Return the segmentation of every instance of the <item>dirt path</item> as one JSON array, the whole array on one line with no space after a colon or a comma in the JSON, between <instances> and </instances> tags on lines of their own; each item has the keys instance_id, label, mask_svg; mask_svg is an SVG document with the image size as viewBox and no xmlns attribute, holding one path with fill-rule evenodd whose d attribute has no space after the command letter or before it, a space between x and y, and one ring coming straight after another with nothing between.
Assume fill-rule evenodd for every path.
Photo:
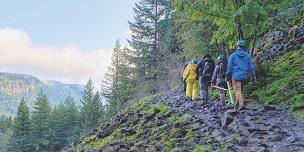
<instances>
[{"instance_id":1,"label":"dirt path","mask_svg":"<svg viewBox=\"0 0 304 152\"><path fill-rule=\"evenodd\" d=\"M224 143L236 134L240 137L240 141L233 145L229 145L226 151L236 151L243 152L252 151L254 152L259 151L290 152L299 151L304 152L304 123L296 121L296 120L288 115L289 114L278 107L257 105L249 107L245 110L241 111L233 123L225 130L221 128L225 118L225 112L229 109L233 109L232 105L228 105L222 108L221 110L218 102L212 102L205 106L202 106L196 102L187 101L182 92L168 92L163 95L158 97L153 100L154 103L160 103L165 104L173 108L174 110L187 113L193 116L192 123L196 123L199 122L200 126L199 132L203 136L198 136L198 140L205 139L204 136L208 132L211 140L207 141L198 141L198 144L211 144L214 150L220 149L222 143Z\"/></svg>"}]
</instances>

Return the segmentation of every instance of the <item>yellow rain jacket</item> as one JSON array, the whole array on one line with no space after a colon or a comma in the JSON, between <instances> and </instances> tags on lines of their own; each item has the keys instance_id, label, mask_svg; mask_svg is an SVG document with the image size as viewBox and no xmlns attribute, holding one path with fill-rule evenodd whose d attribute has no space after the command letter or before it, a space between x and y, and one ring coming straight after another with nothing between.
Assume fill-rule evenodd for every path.
<instances>
[{"instance_id":1,"label":"yellow rain jacket","mask_svg":"<svg viewBox=\"0 0 304 152\"><path fill-rule=\"evenodd\" d=\"M196 80L197 75L196 70L197 64L189 64L185 69L183 74L183 78L186 82L186 96L191 98L193 100L197 99L198 95L199 85L198 80Z\"/></svg>"}]
</instances>

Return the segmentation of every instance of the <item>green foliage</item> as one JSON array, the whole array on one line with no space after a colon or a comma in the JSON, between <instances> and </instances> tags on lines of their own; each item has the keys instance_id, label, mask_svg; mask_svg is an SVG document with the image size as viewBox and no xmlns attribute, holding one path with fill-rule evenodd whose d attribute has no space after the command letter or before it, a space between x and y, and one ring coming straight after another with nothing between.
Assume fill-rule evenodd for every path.
<instances>
[{"instance_id":1,"label":"green foliage","mask_svg":"<svg viewBox=\"0 0 304 152\"><path fill-rule=\"evenodd\" d=\"M34 104L36 105L34 107L32 119L33 123L33 141L34 139L33 145L36 151L50 151L51 149L50 141L51 133L50 121L51 107L49 102L46 96L43 92L42 89L37 96L37 100Z\"/></svg>"},{"instance_id":2,"label":"green foliage","mask_svg":"<svg viewBox=\"0 0 304 152\"><path fill-rule=\"evenodd\" d=\"M13 122L12 117L4 117L0 118L0 132L4 133L11 129L13 124Z\"/></svg>"},{"instance_id":3,"label":"green foliage","mask_svg":"<svg viewBox=\"0 0 304 152\"><path fill-rule=\"evenodd\" d=\"M105 75L105 78L102 83L102 95L105 97L108 104L107 112L108 116L106 117L110 117L117 113L118 111L124 107L126 102L133 97L135 84L134 78L131 66L129 60L129 55L130 51L126 48L122 49L119 41L117 41L113 50L112 57L112 62L110 67L108 67L108 71Z\"/></svg>"},{"instance_id":4,"label":"green foliage","mask_svg":"<svg viewBox=\"0 0 304 152\"><path fill-rule=\"evenodd\" d=\"M233 134L232 137L231 141L232 139L232 143L237 144L240 140L240 136L235 134Z\"/></svg>"},{"instance_id":5,"label":"green foliage","mask_svg":"<svg viewBox=\"0 0 304 152\"><path fill-rule=\"evenodd\" d=\"M131 31L132 31L131 39L128 41L133 49L133 54L130 60L135 66L134 70L136 77L136 83L137 81L136 90L139 95L137 96L143 96L157 93L162 90L156 83L162 80L167 80L170 68L171 67L167 65L178 63L174 61L177 57L176 55L180 52L180 48L175 36L176 30L174 27L174 22L170 18L170 12L172 11L169 6L170 0L140 0L135 4L134 11L134 21L128 23Z\"/></svg>"},{"instance_id":6,"label":"green foliage","mask_svg":"<svg viewBox=\"0 0 304 152\"><path fill-rule=\"evenodd\" d=\"M183 50L182 55L189 59L196 58L201 58L203 54L207 53L211 54L215 54L216 48L215 46L210 44L213 33L217 28L217 26L211 22L209 21L192 21L191 17L187 14L183 12L179 11L173 13L172 18L175 24L177 31L175 35L180 43Z\"/></svg>"},{"instance_id":7,"label":"green foliage","mask_svg":"<svg viewBox=\"0 0 304 152\"><path fill-rule=\"evenodd\" d=\"M109 136L102 139L98 139L97 140L96 135L94 135L92 136L87 138L81 143L79 144L77 149L79 149L79 147L90 148L96 149L96 150L100 149L104 146L110 142L114 140L114 136L112 135Z\"/></svg>"},{"instance_id":8,"label":"green foliage","mask_svg":"<svg viewBox=\"0 0 304 152\"><path fill-rule=\"evenodd\" d=\"M191 117L189 114L185 114L179 115L173 114L175 115L171 115L168 119L168 121L173 122L178 122L182 123L192 118Z\"/></svg>"},{"instance_id":9,"label":"green foliage","mask_svg":"<svg viewBox=\"0 0 304 152\"><path fill-rule=\"evenodd\" d=\"M52 137L51 139L52 151L60 151L63 147L71 142L73 142L79 138L81 130L80 131L81 124L79 118L79 112L72 97L68 96L63 103L59 104L58 106L54 107L51 114L50 123L52 130Z\"/></svg>"},{"instance_id":10,"label":"green foliage","mask_svg":"<svg viewBox=\"0 0 304 152\"><path fill-rule=\"evenodd\" d=\"M270 21L269 28L273 30L279 29L283 27L298 26L300 26L304 24L304 0L293 0L289 2L287 1L285 5L280 5L282 6L276 9L280 9L279 10L275 17L268 20L269 23Z\"/></svg>"},{"instance_id":11,"label":"green foliage","mask_svg":"<svg viewBox=\"0 0 304 152\"><path fill-rule=\"evenodd\" d=\"M211 152L212 151L212 147L208 145L198 145L195 147L196 148L191 151L192 152Z\"/></svg>"},{"instance_id":12,"label":"green foliage","mask_svg":"<svg viewBox=\"0 0 304 152\"><path fill-rule=\"evenodd\" d=\"M255 44L256 36L263 32L267 30L270 18L276 13L278 12L278 8L288 5L289 3L285 1L273 1L251 0L229 1L202 0L187 1L181 0L173 0L173 5L177 10L188 13L191 17L192 20L197 21L207 20L217 25L218 28L213 32L212 37L211 43L218 44L226 43L231 47L235 47L235 42L240 39L247 39L253 45Z\"/></svg>"},{"instance_id":13,"label":"green foliage","mask_svg":"<svg viewBox=\"0 0 304 152\"><path fill-rule=\"evenodd\" d=\"M267 103L278 103L286 106L290 106L294 110L303 110L304 106L303 102L304 96L303 91L304 93L304 76L302 71L304 64L302 60L304 56L303 49L298 51L290 52L281 57L277 60L273 62L268 63L270 68L266 68L265 77L261 77L260 79L266 79L267 84L259 83L254 85L255 90L249 91L250 97L257 98L261 101ZM261 84L264 86L257 86Z\"/></svg>"},{"instance_id":14,"label":"green foliage","mask_svg":"<svg viewBox=\"0 0 304 152\"><path fill-rule=\"evenodd\" d=\"M60 151L63 147L72 142L76 141L80 136L81 130L80 115L74 99L70 96L67 97L64 102L54 107L52 111L48 101L42 90L38 95L32 115L32 117L30 117L29 109L23 99L20 103L20 105L12 127L12 136L9 128L3 129L3 142L5 143L10 134L10 138L6 151ZM10 126L6 123L3 123L3 126ZM0 124L7 121L6 120L0 121L0 122ZM5 151L2 146L0 146L2 150L0 151ZM0 145L3 145L1 142Z\"/></svg>"},{"instance_id":15,"label":"green foliage","mask_svg":"<svg viewBox=\"0 0 304 152\"><path fill-rule=\"evenodd\" d=\"M94 89L93 84L91 80L90 79L87 83L83 92L83 97L81 101L81 109L82 122L85 133L94 128L98 125L100 120L102 120L105 115L104 108L101 102L100 96L98 92L94 93Z\"/></svg>"},{"instance_id":16,"label":"green foliage","mask_svg":"<svg viewBox=\"0 0 304 152\"><path fill-rule=\"evenodd\" d=\"M148 109L143 112L146 116L147 114L151 113L155 113L161 115L165 114L170 108L169 106L162 104L151 104Z\"/></svg>"},{"instance_id":17,"label":"green foliage","mask_svg":"<svg viewBox=\"0 0 304 152\"><path fill-rule=\"evenodd\" d=\"M29 109L26 104L23 98L18 108L18 111L16 116L14 120L13 131L13 133L9 141L8 151L24 152L31 151L33 150L32 141L31 134L32 136L32 122L31 124Z\"/></svg>"}]
</instances>

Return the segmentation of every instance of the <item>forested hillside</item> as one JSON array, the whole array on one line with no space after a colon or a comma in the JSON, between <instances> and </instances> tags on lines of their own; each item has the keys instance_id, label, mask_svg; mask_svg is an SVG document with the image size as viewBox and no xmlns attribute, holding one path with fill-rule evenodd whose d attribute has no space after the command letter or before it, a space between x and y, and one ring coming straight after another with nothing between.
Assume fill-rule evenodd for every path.
<instances>
[{"instance_id":1,"label":"forested hillside","mask_svg":"<svg viewBox=\"0 0 304 152\"><path fill-rule=\"evenodd\" d=\"M102 91L109 104L109 116L116 114L108 123L103 125L81 140L74 146L67 147L65 151L197 151L201 152L206 151L300 151L304 149L302 126L304 93L303 61L304 43L304 0L298 0L281 1L277 0L264 1L256 0L238 0L228 1L206 0L139 0L134 7L134 20L129 21L132 36L129 42L131 46L122 48L118 40L116 43L111 66L105 80L102 84ZM211 54L214 60L219 55L229 56L236 49L236 42L241 39L246 40L257 71L257 82L250 82L245 88L245 95L247 108L236 120L235 124L227 130L222 130L224 113L233 107L220 108L216 100L212 103L202 106L195 102L187 103L184 94L178 91L181 86L180 73L185 63L194 59L200 59L206 54ZM130 104L130 108L124 108Z\"/></svg>"},{"instance_id":2,"label":"forested hillside","mask_svg":"<svg viewBox=\"0 0 304 152\"><path fill-rule=\"evenodd\" d=\"M107 118L105 105L102 103L100 94L93 88L93 83L90 79L82 92L82 98L76 104L76 100L70 95L66 97L63 101L56 105L52 105L44 90L39 91L35 98L33 105L30 108L27 99L22 98L19 104L17 112L14 117L0 117L0 133L1 134L0 151L14 151L18 152L23 151L60 151L65 146L73 142L78 141L80 137L99 125L99 124L104 122Z\"/></svg>"},{"instance_id":3,"label":"forested hillside","mask_svg":"<svg viewBox=\"0 0 304 152\"><path fill-rule=\"evenodd\" d=\"M234 50L239 39L245 39L249 44L249 50L255 60L255 64L257 68L258 80L255 84L248 85L248 94L252 101L260 101L268 103L279 102L283 102L297 94L297 99L302 100L303 96L301 95L302 87L289 93L288 98L282 98L285 100L271 101L264 99L270 96L282 96L278 92L289 85L289 81L298 82L302 82L303 78L298 70L302 68L301 63L293 65L287 65L294 62L282 60L278 58L290 51L289 56L293 54L293 60L298 61L302 58L301 52L303 51L303 26L304 22L303 17L304 9L303 0L292 0L288 1L278 0L265 1L245 0L226 1L202 0L139 0L134 7L134 19L129 22L130 28L132 32L132 37L128 41L132 47L121 47L120 42L117 40L112 58L112 64L108 71L104 82L102 82L102 92L113 111L119 111L125 106L142 97L155 94L166 90L177 89L180 85L180 73L185 63L195 59L200 59L206 54L211 54L214 60L219 55L224 55L228 57ZM272 92L264 94L272 82L275 87L279 83L278 88L274 87ZM295 81L291 75L283 75L283 71L285 74L294 73ZM277 65L276 70L272 65ZM281 74L281 77L275 77ZM300 57L296 57L299 53ZM287 69L291 71L284 71ZM114 114L117 112L110 112Z\"/></svg>"},{"instance_id":4,"label":"forested hillside","mask_svg":"<svg viewBox=\"0 0 304 152\"><path fill-rule=\"evenodd\" d=\"M115 151L124 152L131 151L135 152L148 151L192 151L196 152L217 151L302 151L304 147L303 129L304 107L304 71L303 67L304 49L304 0L298 0L199 0L138 0L134 6L134 18L128 22L132 34L127 46L123 46L118 39L113 49L112 60L104 79L101 83L101 92L96 91L91 80L87 84L83 90L80 106L77 107L73 98L67 97L63 103L53 107L43 91L36 96L33 112L28 107L25 101L20 102L17 114L14 118L6 118L0 121L0 133L5 140L1 140L0 145L4 143L0 150L13 151L74 151L88 152L103 151L110 152ZM201 60L204 55L210 54L215 61L218 55L223 55L228 58L236 48L236 42L242 39L248 42L248 50L253 58L257 73L257 81L248 83L245 88L245 99L246 108L229 128L223 129L223 119L226 111L234 107L230 104L220 108L217 99L217 92L213 91L213 101L203 106L196 102L189 102L181 91L181 71L185 64L193 59ZM101 96L105 99L104 104L101 100Z\"/></svg>"}]
</instances>

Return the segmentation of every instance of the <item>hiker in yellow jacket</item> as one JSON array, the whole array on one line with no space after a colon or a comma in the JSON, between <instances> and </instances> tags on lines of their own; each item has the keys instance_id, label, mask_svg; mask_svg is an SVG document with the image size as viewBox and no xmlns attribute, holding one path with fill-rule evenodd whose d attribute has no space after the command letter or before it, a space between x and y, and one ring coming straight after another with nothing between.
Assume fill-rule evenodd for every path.
<instances>
[{"instance_id":1,"label":"hiker in yellow jacket","mask_svg":"<svg viewBox=\"0 0 304 152\"><path fill-rule=\"evenodd\" d=\"M189 64L188 64L183 73L183 78L185 82L186 80L186 96L190 98L190 100L194 100L197 99L198 95L198 87L199 89L196 70L197 65L197 61L195 59Z\"/></svg>"}]
</instances>

